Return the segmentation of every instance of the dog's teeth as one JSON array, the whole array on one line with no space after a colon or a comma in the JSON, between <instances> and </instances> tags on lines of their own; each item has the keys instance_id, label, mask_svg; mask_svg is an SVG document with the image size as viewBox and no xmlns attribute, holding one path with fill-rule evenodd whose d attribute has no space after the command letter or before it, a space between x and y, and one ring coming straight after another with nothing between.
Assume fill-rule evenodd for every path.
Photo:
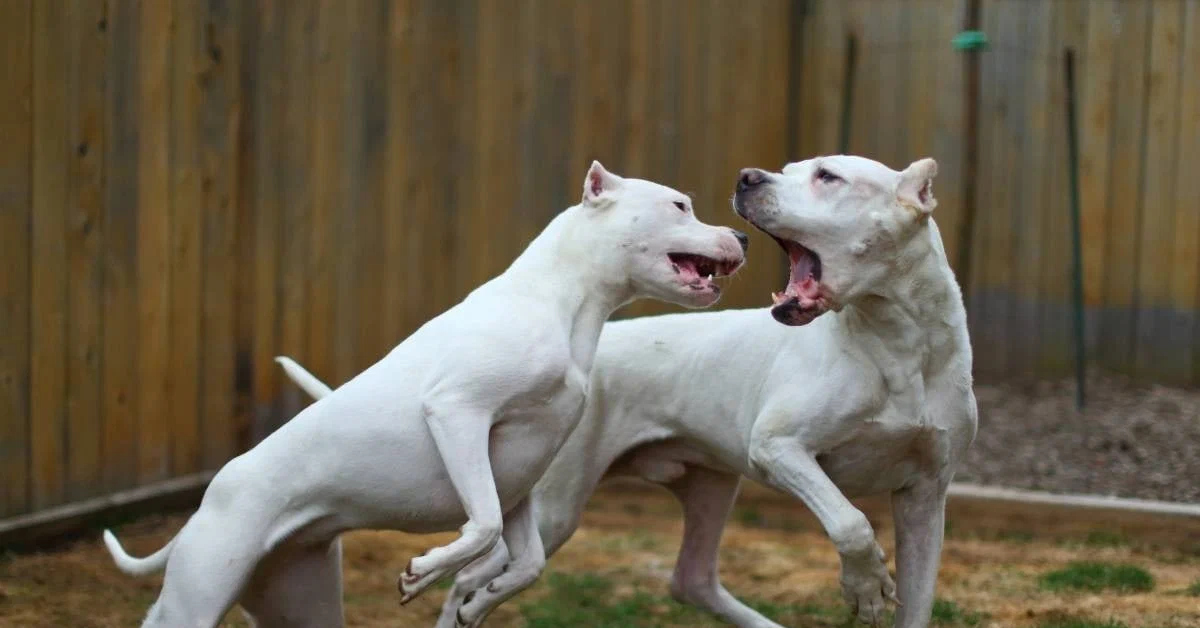
<instances>
[{"instance_id":1,"label":"dog's teeth","mask_svg":"<svg viewBox=\"0 0 1200 628\"><path fill-rule=\"evenodd\" d=\"M711 272L710 274L707 275L707 280L712 281L714 276Z\"/></svg>"}]
</instances>

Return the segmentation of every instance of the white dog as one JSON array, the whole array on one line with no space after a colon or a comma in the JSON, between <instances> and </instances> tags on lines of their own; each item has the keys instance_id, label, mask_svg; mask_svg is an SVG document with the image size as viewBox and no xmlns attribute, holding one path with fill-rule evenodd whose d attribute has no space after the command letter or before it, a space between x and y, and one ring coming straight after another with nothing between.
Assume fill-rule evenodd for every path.
<instances>
[{"instance_id":1,"label":"white dog","mask_svg":"<svg viewBox=\"0 0 1200 628\"><path fill-rule=\"evenodd\" d=\"M618 306L645 295L695 307L711 306L720 294L711 277L733 273L743 260L745 236L733 230L705 225L694 217L688 196L652 182L616 177L594 162L585 179L582 203L559 214L504 273L469 294L464 301L421 327L379 362L305 410L250 451L229 462L212 480L200 507L168 545L147 559L131 559L107 530L105 542L121 570L136 574L166 567L164 585L143 626L212 628L236 601L260 626L341 626L342 618L338 534L347 530L365 528L428 532L461 528L461 537L410 561L399 583L405 602L442 577L485 555L504 536L509 566L458 611L465 625L476 626L504 596L536 579L545 557L527 495L581 416L602 323Z\"/></svg>"},{"instance_id":2,"label":"white dog","mask_svg":"<svg viewBox=\"0 0 1200 628\"><path fill-rule=\"evenodd\" d=\"M774 323L764 309L668 315L608 323L601 336L584 417L533 491L533 504L545 549L551 554L571 536L588 497L602 478L630 474L667 486L684 505L685 531L670 590L677 599L703 608L742 628L780 627L734 598L720 585L716 569L718 544L742 474L802 499L818 517L842 556L842 593L862 621L877 624L896 591L868 521L846 498L891 492L895 519L900 606L895 626L917 628L929 625L940 553L946 488L976 433L976 406L971 386L971 353L961 296L930 214L936 204L930 189L937 165L927 158L898 173L864 158L837 156L791 164L779 175L751 169L741 173L734 202L736 212L779 241L791 260L788 288L775 296ZM451 626L460 600L504 569L505 550L502 542L485 558L460 572L438 626ZM316 398L328 394L328 388L290 360L281 360L290 377Z\"/></svg>"}]
</instances>

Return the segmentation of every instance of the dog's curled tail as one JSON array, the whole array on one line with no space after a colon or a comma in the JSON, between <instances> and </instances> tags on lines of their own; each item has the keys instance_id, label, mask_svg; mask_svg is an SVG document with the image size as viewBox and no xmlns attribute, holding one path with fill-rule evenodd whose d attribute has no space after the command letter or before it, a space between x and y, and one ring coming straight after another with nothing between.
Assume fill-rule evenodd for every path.
<instances>
[{"instance_id":1,"label":"dog's curled tail","mask_svg":"<svg viewBox=\"0 0 1200 628\"><path fill-rule=\"evenodd\" d=\"M285 356L276 356L275 361L282 367L289 378L314 399L319 400L332 392L331 388L322 382L290 358Z\"/></svg>"},{"instance_id":2,"label":"dog's curled tail","mask_svg":"<svg viewBox=\"0 0 1200 628\"><path fill-rule=\"evenodd\" d=\"M113 533L106 529L103 533L103 541L118 568L124 573L135 576L143 576L162 570L165 566L176 539L172 538L166 545L149 556L142 558L136 558L129 555L123 548Z\"/></svg>"}]
</instances>

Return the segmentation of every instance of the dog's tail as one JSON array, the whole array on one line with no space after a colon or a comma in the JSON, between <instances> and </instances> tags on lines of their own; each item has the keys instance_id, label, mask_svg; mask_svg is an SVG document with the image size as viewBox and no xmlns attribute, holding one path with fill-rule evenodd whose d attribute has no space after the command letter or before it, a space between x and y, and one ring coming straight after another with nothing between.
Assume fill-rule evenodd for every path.
<instances>
[{"instance_id":1,"label":"dog's tail","mask_svg":"<svg viewBox=\"0 0 1200 628\"><path fill-rule=\"evenodd\" d=\"M164 546L149 556L142 558L136 558L129 555L123 548L113 533L106 529L103 533L103 541L118 568L124 573L135 576L142 576L157 572L164 568L177 537L172 539Z\"/></svg>"},{"instance_id":2,"label":"dog's tail","mask_svg":"<svg viewBox=\"0 0 1200 628\"><path fill-rule=\"evenodd\" d=\"M285 356L276 356L275 361L282 366L287 376L297 385L317 401L331 393L332 389L290 358Z\"/></svg>"}]
</instances>

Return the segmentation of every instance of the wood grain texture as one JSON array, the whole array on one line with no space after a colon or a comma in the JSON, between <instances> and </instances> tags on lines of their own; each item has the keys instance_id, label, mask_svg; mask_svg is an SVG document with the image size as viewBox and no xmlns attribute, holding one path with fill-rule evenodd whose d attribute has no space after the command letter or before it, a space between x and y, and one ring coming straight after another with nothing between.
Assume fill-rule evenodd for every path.
<instances>
[{"instance_id":1,"label":"wood grain texture","mask_svg":"<svg viewBox=\"0 0 1200 628\"><path fill-rule=\"evenodd\" d=\"M234 298L236 293L236 203L239 197L239 165L241 156L237 151L241 114L239 36L240 13L247 5L225 0L208 0L204 8L204 36L202 45L206 55L201 76L199 161L201 182L200 201L203 213L203 284L201 321L203 342L202 367L201 425L205 435L201 452L203 466L208 469L217 468L237 452L239 422L236 417L236 363Z\"/></svg>"},{"instance_id":2,"label":"wood grain texture","mask_svg":"<svg viewBox=\"0 0 1200 628\"><path fill-rule=\"evenodd\" d=\"M1193 79L1200 75L1200 3L1193 2L1186 4L1182 37L1183 44L1180 75L1186 82L1181 89L1178 136L1180 140L1176 161L1175 194L1174 204L1175 212L1172 283L1171 287L1172 311L1178 313L1177 322L1170 335L1178 347L1192 346L1192 354L1179 359L1177 378L1193 382L1200 381L1200 319L1196 312L1200 309L1200 177L1195 176L1195 164L1200 163L1200 143L1187 138L1200 138L1200 88Z\"/></svg>"},{"instance_id":3,"label":"wood grain texture","mask_svg":"<svg viewBox=\"0 0 1200 628\"><path fill-rule=\"evenodd\" d=\"M335 303L341 295L337 285L336 266L342 258L354 255L349 249L354 244L347 241L345 250L340 246L343 235L341 227L349 222L341 183L344 162L348 157L342 139L346 87L347 23L347 7L336 0L316 1L313 78L315 86L322 86L312 95L310 176L312 201L309 227L308 262L305 280L308 285L307 298L307 362L317 372L340 376L334 371Z\"/></svg>"},{"instance_id":4,"label":"wood grain texture","mask_svg":"<svg viewBox=\"0 0 1200 628\"><path fill-rule=\"evenodd\" d=\"M37 3L34 7L34 75L33 106L34 110L32 179L33 193L32 237L30 434L31 504L35 509L60 504L65 499L66 354L68 267L66 238L69 192L65 179L71 163L70 130L70 96L74 90L71 80L69 35L74 7L63 3Z\"/></svg>"},{"instance_id":5,"label":"wood grain texture","mask_svg":"<svg viewBox=\"0 0 1200 628\"><path fill-rule=\"evenodd\" d=\"M1172 360L1172 355L1181 355L1172 336L1172 276L1176 264L1162 264L1163 254L1175 252L1175 185L1176 169L1169 166L1176 163L1180 141L1179 129L1182 34L1181 29L1186 3L1158 3L1153 6L1150 40L1149 63L1146 87L1146 132L1143 157L1143 179L1140 192L1141 211L1138 226L1139 234L1136 283L1138 311L1136 321L1134 374L1165 382L1181 365ZM1190 140L1194 142L1200 139L1194 136Z\"/></svg>"},{"instance_id":6,"label":"wood grain texture","mask_svg":"<svg viewBox=\"0 0 1200 628\"><path fill-rule=\"evenodd\" d=\"M31 252L33 124L32 94L33 74L33 7L30 0L0 3L0 53L6 61L0 68L0 136L7 139L0 148L0 250L4 251L5 264L0 269L0 518L21 513L29 508L30 453L28 447L30 428L30 354Z\"/></svg>"},{"instance_id":7,"label":"wood grain texture","mask_svg":"<svg viewBox=\"0 0 1200 628\"><path fill-rule=\"evenodd\" d=\"M254 127L256 131L252 151L255 167L253 219L253 338L252 351L253 391L249 440L252 444L262 439L280 423L280 406L281 374L273 359L285 350L280 346L281 251L283 234L281 189L277 174L286 140L280 113L284 105L284 73L270 72L254 78L253 89L247 93L254 103ZM282 67L284 22L282 2L267 0L256 6L256 31L244 33L245 48L254 48L258 66L262 68ZM318 373L321 378L329 375Z\"/></svg>"},{"instance_id":8,"label":"wood grain texture","mask_svg":"<svg viewBox=\"0 0 1200 628\"><path fill-rule=\"evenodd\" d=\"M104 163L105 147L104 124L107 102L105 65L107 60L107 1L76 1L69 30L71 42L72 83L75 87L71 126L73 150L69 170L69 205L67 243L69 268L67 310L69 315L66 339L67 360L66 499L75 500L93 496L96 478L103 476L102 439L103 424L101 382L103 334L103 281Z\"/></svg>"},{"instance_id":9,"label":"wood grain texture","mask_svg":"<svg viewBox=\"0 0 1200 628\"><path fill-rule=\"evenodd\" d=\"M138 94L138 4L132 0L111 0L107 22L110 41L108 61L108 105L105 130L106 211L103 230L105 235L104 280L104 346L102 351L104 408L104 484L107 491L134 487L137 482L137 397L138 393L137 360L140 332L138 321L137 263L137 208L139 111Z\"/></svg>"},{"instance_id":10,"label":"wood grain texture","mask_svg":"<svg viewBox=\"0 0 1200 628\"><path fill-rule=\"evenodd\" d=\"M174 34L172 44L171 122L172 128L170 155L172 221L171 226L170 374L171 406L171 472L176 475L200 470L201 426L200 409L202 353L201 321L202 299L203 208L201 202L201 176L199 158L200 132L200 87L207 56L203 48L204 15L202 0L176 0L173 5Z\"/></svg>"},{"instance_id":11,"label":"wood grain texture","mask_svg":"<svg viewBox=\"0 0 1200 628\"><path fill-rule=\"evenodd\" d=\"M1141 192L1143 165L1141 153L1145 140L1145 90L1134 86L1144 86L1149 52L1151 4L1122 2L1119 6L1119 30L1116 43L1117 55L1114 70L1117 78L1113 93L1113 140L1108 181L1110 206L1105 259L1121 261L1105 266L1105 315L1101 322L1098 356L1105 367L1124 373L1132 372L1134 363L1135 321L1137 266L1139 241L1138 226L1141 210Z\"/></svg>"},{"instance_id":12,"label":"wood grain texture","mask_svg":"<svg viewBox=\"0 0 1200 628\"><path fill-rule=\"evenodd\" d=\"M1061 62L1066 45L1078 51L1084 289L1092 364L1171 384L1200 382L1200 208L1194 137L1200 134L1200 10L1196 2L979 0L990 48L978 53L957 52L948 42L964 25L972 0L772 0L741 4L718 0L614 0L605 4L551 0L295 0L142 0L11 1L0 5L7 63L0 77L0 129L9 140L0 154L0 370L0 517L219 466L310 403L305 395L281 377L273 356L288 354L334 385L347 379L509 264L556 213L579 200L580 179L593 158L621 174L656 180L692 195L699 218L750 232L750 264L727 285L720 307L762 307L784 279L776 244L735 218L727 206L736 172L747 165L770 168L839 149L848 36L856 37L858 57L849 113L851 150L900 168L925 155L939 160L937 220L951 261L971 258L964 273L977 373L982 377L1057 377L1071 360L1069 223ZM646 301L618 312L619 317L678 311L678 306ZM977 197L968 252L960 196ZM978 132L975 180L965 182L969 132ZM966 95L971 54L979 60L979 92ZM965 129L972 97L978 96L977 130Z\"/></svg>"},{"instance_id":13,"label":"wood grain texture","mask_svg":"<svg viewBox=\"0 0 1200 628\"><path fill-rule=\"evenodd\" d=\"M139 75L137 95L139 117L137 185L137 263L138 343L137 366L139 388L137 416L138 454L138 481L144 483L166 478L169 471L169 426L170 398L168 372L170 341L169 333L171 220L169 180L171 5L167 3L145 2L139 4L139 22L138 45Z\"/></svg>"}]
</instances>

